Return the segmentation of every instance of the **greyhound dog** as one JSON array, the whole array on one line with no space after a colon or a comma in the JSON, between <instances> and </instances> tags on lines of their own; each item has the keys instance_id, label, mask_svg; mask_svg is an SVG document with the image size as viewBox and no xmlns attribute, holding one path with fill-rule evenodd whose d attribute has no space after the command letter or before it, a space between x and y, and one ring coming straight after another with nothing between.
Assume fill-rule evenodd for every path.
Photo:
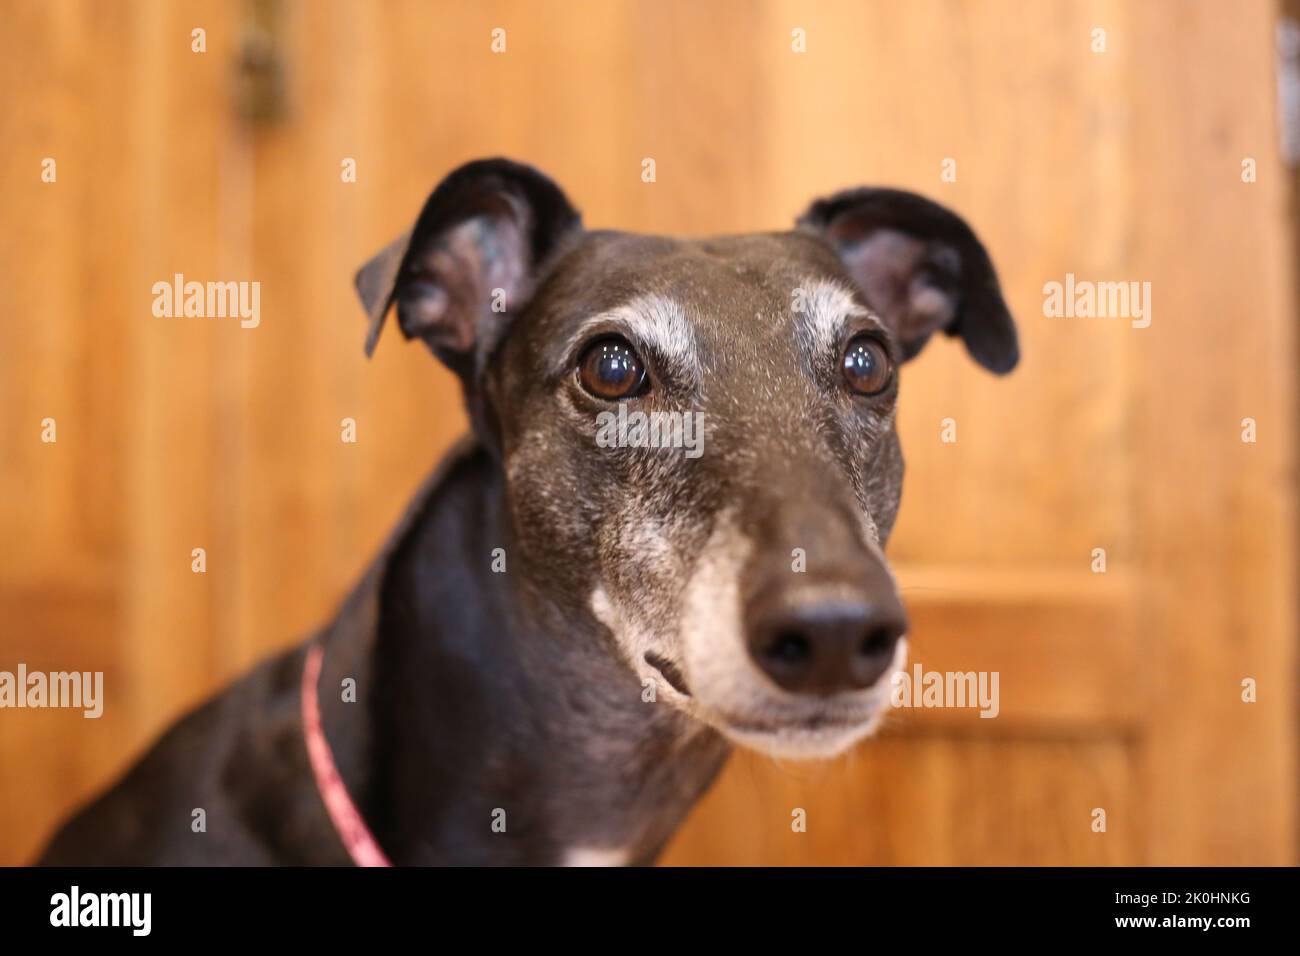
<instances>
[{"instance_id":1,"label":"greyhound dog","mask_svg":"<svg viewBox=\"0 0 1300 956\"><path fill-rule=\"evenodd\" d=\"M57 833L43 864L615 864L652 862L737 744L788 759L837 755L873 731L889 701L889 677L905 660L907 620L882 550L897 516L904 467L894 421L900 368L937 332L959 337L977 363L1000 375L1018 362L1017 335L987 252L963 219L919 195L865 187L813 202L793 231L689 240L584 229L578 213L554 182L529 166L495 158L462 165L435 188L411 229L361 269L355 282L369 316L368 355L393 307L403 336L421 339L462 381L473 433L445 459L333 622L299 648L271 660L175 725L123 779Z\"/></svg>"}]
</instances>

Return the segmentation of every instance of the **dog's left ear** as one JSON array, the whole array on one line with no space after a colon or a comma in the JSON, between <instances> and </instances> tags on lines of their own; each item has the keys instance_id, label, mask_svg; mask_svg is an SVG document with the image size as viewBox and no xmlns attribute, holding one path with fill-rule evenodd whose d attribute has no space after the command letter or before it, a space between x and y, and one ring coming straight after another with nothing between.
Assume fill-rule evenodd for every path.
<instances>
[{"instance_id":1,"label":"dog's left ear","mask_svg":"<svg viewBox=\"0 0 1300 956\"><path fill-rule=\"evenodd\" d=\"M1016 331L988 254L969 226L953 212L919 195L892 189L860 188L816 201L798 221L800 230L817 234L832 246L874 310L895 330L907 360L916 355L935 331L961 337L976 362L999 375L1011 371L1019 357Z\"/></svg>"},{"instance_id":2,"label":"dog's left ear","mask_svg":"<svg viewBox=\"0 0 1300 956\"><path fill-rule=\"evenodd\" d=\"M580 228L580 216L557 185L534 168L502 158L471 162L450 173L429 196L412 229L387 246L358 272L354 282L369 318L365 354L372 354L390 308L396 304L399 325L406 338L421 338L441 360L459 374L468 388L509 321L531 294L539 268L569 231Z\"/></svg>"}]
</instances>

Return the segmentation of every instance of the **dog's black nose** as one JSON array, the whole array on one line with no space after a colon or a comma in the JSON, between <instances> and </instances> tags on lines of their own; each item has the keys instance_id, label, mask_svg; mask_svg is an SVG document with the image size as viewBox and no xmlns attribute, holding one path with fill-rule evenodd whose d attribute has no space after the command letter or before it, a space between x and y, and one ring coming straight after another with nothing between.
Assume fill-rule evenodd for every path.
<instances>
[{"instance_id":1,"label":"dog's black nose","mask_svg":"<svg viewBox=\"0 0 1300 956\"><path fill-rule=\"evenodd\" d=\"M849 595L808 600L777 593L761 595L751 603L746 616L748 650L759 668L781 688L792 693L824 695L867 688L879 680L890 667L898 640L907 632L907 621L900 602L891 591L871 599Z\"/></svg>"}]
</instances>

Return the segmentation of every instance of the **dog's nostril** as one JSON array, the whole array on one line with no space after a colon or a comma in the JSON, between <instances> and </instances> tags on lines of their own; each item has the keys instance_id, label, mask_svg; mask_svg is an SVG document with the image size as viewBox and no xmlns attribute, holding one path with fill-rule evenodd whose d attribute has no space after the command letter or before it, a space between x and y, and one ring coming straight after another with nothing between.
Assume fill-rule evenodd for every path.
<instances>
[{"instance_id":1,"label":"dog's nostril","mask_svg":"<svg viewBox=\"0 0 1300 956\"><path fill-rule=\"evenodd\" d=\"M886 627L871 628L867 633L860 644L860 653L866 656L876 656L892 651L896 642L896 633L893 629Z\"/></svg>"},{"instance_id":2,"label":"dog's nostril","mask_svg":"<svg viewBox=\"0 0 1300 956\"><path fill-rule=\"evenodd\" d=\"M851 592L844 596L804 598L774 589L773 595L761 594L747 609L747 650L760 671L781 689L792 693L829 695L860 690L873 686L891 667L897 642L907 629L901 606L887 594L877 600Z\"/></svg>"},{"instance_id":3,"label":"dog's nostril","mask_svg":"<svg viewBox=\"0 0 1300 956\"><path fill-rule=\"evenodd\" d=\"M797 664L807 661L812 655L812 648L808 638L804 634L794 631L782 631L777 633L775 637L765 651L765 655L773 661L789 664Z\"/></svg>"}]
</instances>

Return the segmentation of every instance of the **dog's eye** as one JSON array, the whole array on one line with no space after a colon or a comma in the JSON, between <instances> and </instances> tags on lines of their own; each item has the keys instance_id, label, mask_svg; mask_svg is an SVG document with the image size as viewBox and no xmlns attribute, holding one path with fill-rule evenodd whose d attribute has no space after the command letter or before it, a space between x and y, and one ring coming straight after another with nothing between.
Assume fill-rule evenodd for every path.
<instances>
[{"instance_id":1,"label":"dog's eye","mask_svg":"<svg viewBox=\"0 0 1300 956\"><path fill-rule=\"evenodd\" d=\"M862 395L875 395L884 391L891 383L893 372L892 365L885 347L877 340L863 333L852 338L845 350L842 362L843 375L851 390Z\"/></svg>"},{"instance_id":2,"label":"dog's eye","mask_svg":"<svg viewBox=\"0 0 1300 956\"><path fill-rule=\"evenodd\" d=\"M631 397L640 393L646 382L646 370L644 364L629 343L620 337L610 336L598 340L586 348L579 362L578 371L579 380L585 390L600 399L615 400Z\"/></svg>"}]
</instances>

